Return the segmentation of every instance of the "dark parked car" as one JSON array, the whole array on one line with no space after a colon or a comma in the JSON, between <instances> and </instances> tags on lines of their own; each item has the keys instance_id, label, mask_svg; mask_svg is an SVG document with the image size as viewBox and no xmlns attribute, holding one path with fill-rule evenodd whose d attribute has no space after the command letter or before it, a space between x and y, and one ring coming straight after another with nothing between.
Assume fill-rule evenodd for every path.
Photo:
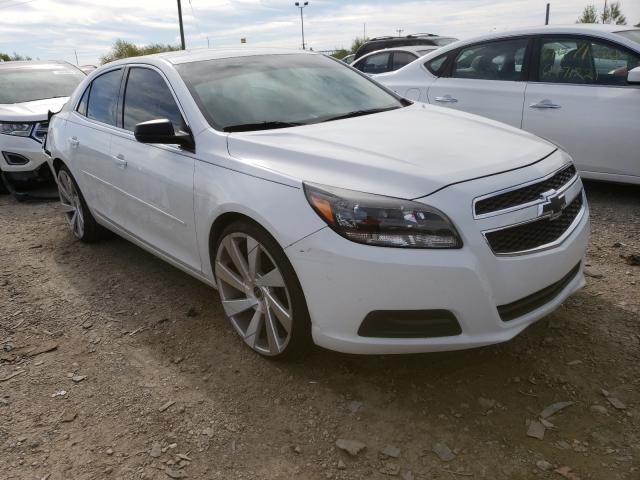
<instances>
[{"instance_id":1,"label":"dark parked car","mask_svg":"<svg viewBox=\"0 0 640 480\"><path fill-rule=\"evenodd\" d=\"M458 40L452 37L444 37L427 33L418 33L400 37L394 37L390 36L378 37L369 40L362 45L356 52L354 61L362 56L374 51L395 47L408 46L416 46L425 45L441 47Z\"/></svg>"}]
</instances>

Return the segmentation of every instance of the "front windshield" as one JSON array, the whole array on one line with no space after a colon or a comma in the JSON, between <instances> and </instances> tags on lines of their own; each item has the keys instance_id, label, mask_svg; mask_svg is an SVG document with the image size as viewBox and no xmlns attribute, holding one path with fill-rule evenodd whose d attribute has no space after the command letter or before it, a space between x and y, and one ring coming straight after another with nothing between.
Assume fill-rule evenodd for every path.
<instances>
[{"instance_id":1,"label":"front windshield","mask_svg":"<svg viewBox=\"0 0 640 480\"><path fill-rule=\"evenodd\" d=\"M633 41L640 44L640 29L635 29L633 30L619 31L615 33Z\"/></svg>"},{"instance_id":2,"label":"front windshield","mask_svg":"<svg viewBox=\"0 0 640 480\"><path fill-rule=\"evenodd\" d=\"M65 64L30 64L26 63L17 65L5 65L0 68L0 104L10 104L26 102L57 97L69 97L78 84L85 78L85 74L76 68Z\"/></svg>"},{"instance_id":3,"label":"front windshield","mask_svg":"<svg viewBox=\"0 0 640 480\"><path fill-rule=\"evenodd\" d=\"M206 118L214 128L228 131L255 130L307 124L331 120L337 117L368 113L403 107L401 101L371 81L358 74L341 62L330 59L322 55L300 54L283 54L279 55L261 55L200 61L178 65L177 69L184 80Z\"/></svg>"}]
</instances>

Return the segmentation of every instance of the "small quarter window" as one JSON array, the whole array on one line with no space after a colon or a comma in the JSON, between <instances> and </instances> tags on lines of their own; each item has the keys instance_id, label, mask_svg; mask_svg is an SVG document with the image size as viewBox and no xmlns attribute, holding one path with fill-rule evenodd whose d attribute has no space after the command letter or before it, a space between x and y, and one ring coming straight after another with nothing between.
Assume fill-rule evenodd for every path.
<instances>
[{"instance_id":1,"label":"small quarter window","mask_svg":"<svg viewBox=\"0 0 640 480\"><path fill-rule=\"evenodd\" d=\"M77 108L77 112L82 115L85 116L87 115L87 108L89 93L91 86L88 86L85 90L79 103Z\"/></svg>"},{"instance_id":2,"label":"small quarter window","mask_svg":"<svg viewBox=\"0 0 640 480\"><path fill-rule=\"evenodd\" d=\"M433 74L437 76L441 76L443 74L447 59L449 54L445 54L425 63L425 67Z\"/></svg>"}]
</instances>

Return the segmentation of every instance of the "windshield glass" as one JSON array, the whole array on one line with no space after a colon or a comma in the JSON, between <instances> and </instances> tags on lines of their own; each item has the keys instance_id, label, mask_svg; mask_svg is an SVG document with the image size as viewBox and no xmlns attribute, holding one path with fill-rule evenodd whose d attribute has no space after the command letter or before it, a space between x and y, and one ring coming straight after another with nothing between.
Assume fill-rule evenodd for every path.
<instances>
[{"instance_id":1,"label":"windshield glass","mask_svg":"<svg viewBox=\"0 0 640 480\"><path fill-rule=\"evenodd\" d=\"M636 29L634 30L630 30L615 32L618 35L620 35L640 44L640 29Z\"/></svg>"},{"instance_id":2,"label":"windshield glass","mask_svg":"<svg viewBox=\"0 0 640 480\"><path fill-rule=\"evenodd\" d=\"M277 128L321 122L343 117L402 107L401 101L341 62L330 59L322 55L298 54L282 54L239 57L201 61L177 65L177 69L187 85L203 113L213 127L222 130L256 130L268 128Z\"/></svg>"},{"instance_id":3,"label":"windshield glass","mask_svg":"<svg viewBox=\"0 0 640 480\"><path fill-rule=\"evenodd\" d=\"M13 66L7 65L0 67L0 104L9 104L26 102L57 97L66 97L71 95L77 85L85 78L85 74L72 66L63 64L22 64Z\"/></svg>"}]
</instances>

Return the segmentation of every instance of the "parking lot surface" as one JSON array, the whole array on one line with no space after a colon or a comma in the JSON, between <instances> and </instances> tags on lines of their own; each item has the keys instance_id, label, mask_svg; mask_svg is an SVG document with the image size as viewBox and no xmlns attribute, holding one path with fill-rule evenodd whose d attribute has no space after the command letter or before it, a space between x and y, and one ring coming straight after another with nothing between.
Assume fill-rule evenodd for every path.
<instances>
[{"instance_id":1,"label":"parking lot surface","mask_svg":"<svg viewBox=\"0 0 640 480\"><path fill-rule=\"evenodd\" d=\"M634 256L640 254L640 188L600 183L586 184L592 212L592 238L588 252L587 287L569 299L557 312L542 320L509 343L470 351L406 356L353 357L318 349L293 365L261 359L242 344L225 319L215 291L116 236L94 245L79 244L68 231L56 202L19 202L0 196L0 479L164 479L168 478L433 479L640 479L640 269Z\"/></svg>"}]
</instances>

